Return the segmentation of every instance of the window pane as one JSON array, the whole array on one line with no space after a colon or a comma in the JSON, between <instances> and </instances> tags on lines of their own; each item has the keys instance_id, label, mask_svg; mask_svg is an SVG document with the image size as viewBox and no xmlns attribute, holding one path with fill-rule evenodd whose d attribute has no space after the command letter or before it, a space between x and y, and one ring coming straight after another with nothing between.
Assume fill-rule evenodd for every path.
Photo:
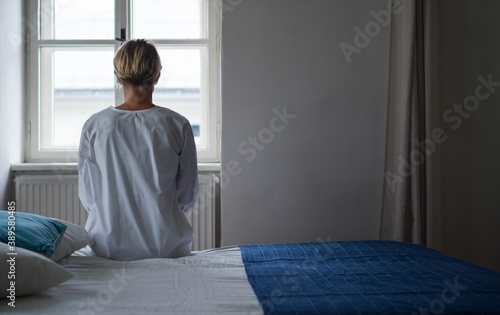
<instances>
[{"instance_id":1,"label":"window pane","mask_svg":"<svg viewBox=\"0 0 500 315\"><path fill-rule=\"evenodd\" d=\"M114 0L43 0L41 3L41 11L40 15L41 21L41 39L114 39Z\"/></svg>"},{"instance_id":2,"label":"window pane","mask_svg":"<svg viewBox=\"0 0 500 315\"><path fill-rule=\"evenodd\" d=\"M201 48L185 49L187 48L166 48L158 45L158 49L162 64L162 71L160 79L155 89L154 96L154 103L161 106L169 108L185 116L190 122L192 126L196 142L200 144L203 137L200 127L202 123L202 70L201 72L202 59Z\"/></svg>"},{"instance_id":3,"label":"window pane","mask_svg":"<svg viewBox=\"0 0 500 315\"><path fill-rule=\"evenodd\" d=\"M41 130L42 137L41 149L77 148L83 123L94 113L109 106L114 106L114 78L112 61L114 56L113 46L108 48L79 48L75 50L56 48L42 48L42 57L41 82L42 96L41 111L42 115Z\"/></svg>"},{"instance_id":4,"label":"window pane","mask_svg":"<svg viewBox=\"0 0 500 315\"><path fill-rule=\"evenodd\" d=\"M193 39L206 37L204 16L207 14L203 11L202 0L133 0L133 38L164 39Z\"/></svg>"}]
</instances>

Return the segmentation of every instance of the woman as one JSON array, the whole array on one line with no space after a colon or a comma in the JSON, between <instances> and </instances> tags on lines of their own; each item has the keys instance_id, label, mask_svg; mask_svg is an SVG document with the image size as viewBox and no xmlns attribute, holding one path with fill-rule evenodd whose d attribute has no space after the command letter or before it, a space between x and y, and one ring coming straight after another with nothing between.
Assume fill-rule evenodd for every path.
<instances>
[{"instance_id":1,"label":"woman","mask_svg":"<svg viewBox=\"0 0 500 315\"><path fill-rule=\"evenodd\" d=\"M160 77L161 63L157 50L152 42L144 40L131 40L124 43L114 57L114 67L117 80L124 90L124 103L114 108L110 107L91 116L83 126L80 143L78 160L79 182L79 197L88 214L86 229L96 242L92 247L93 255L118 260L132 260L161 257L178 257L190 254L193 237L193 231L186 217L196 202L197 190L197 164L196 149L190 123L185 117L171 110L154 105L152 101L153 90Z\"/></svg>"}]
</instances>

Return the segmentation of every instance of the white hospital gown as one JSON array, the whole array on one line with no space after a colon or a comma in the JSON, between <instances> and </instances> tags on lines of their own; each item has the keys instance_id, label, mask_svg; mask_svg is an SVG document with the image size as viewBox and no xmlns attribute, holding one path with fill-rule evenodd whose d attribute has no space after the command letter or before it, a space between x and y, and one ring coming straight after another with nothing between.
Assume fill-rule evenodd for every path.
<instances>
[{"instance_id":1,"label":"white hospital gown","mask_svg":"<svg viewBox=\"0 0 500 315\"><path fill-rule=\"evenodd\" d=\"M130 111L110 107L91 116L84 125L81 136L78 160L79 184L79 197L88 214L85 228L96 241L92 249L97 256L118 260L132 260L161 257L178 257L190 254L193 237L193 231L186 217L196 202L198 182L196 150L190 122L181 115L166 108L157 106L146 110Z\"/></svg>"}]
</instances>

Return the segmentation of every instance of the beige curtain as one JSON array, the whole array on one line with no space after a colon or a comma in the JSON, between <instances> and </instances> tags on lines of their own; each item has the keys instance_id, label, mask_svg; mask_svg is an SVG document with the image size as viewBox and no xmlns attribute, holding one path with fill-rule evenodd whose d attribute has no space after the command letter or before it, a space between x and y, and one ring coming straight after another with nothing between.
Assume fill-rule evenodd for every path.
<instances>
[{"instance_id":1,"label":"beige curtain","mask_svg":"<svg viewBox=\"0 0 500 315\"><path fill-rule=\"evenodd\" d=\"M439 130L439 114L437 80L437 37L436 2L432 0L394 0L394 7L402 10L393 11L391 23L389 90L383 199L380 235L381 239L401 241L425 245L440 250L439 163L439 151L443 136Z\"/></svg>"}]
</instances>

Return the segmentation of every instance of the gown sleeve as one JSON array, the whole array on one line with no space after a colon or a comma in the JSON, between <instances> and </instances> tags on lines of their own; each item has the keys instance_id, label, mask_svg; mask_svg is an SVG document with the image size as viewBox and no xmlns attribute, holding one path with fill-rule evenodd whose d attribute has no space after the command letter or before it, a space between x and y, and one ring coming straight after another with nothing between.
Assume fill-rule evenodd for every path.
<instances>
[{"instance_id":1,"label":"gown sleeve","mask_svg":"<svg viewBox=\"0 0 500 315\"><path fill-rule=\"evenodd\" d=\"M191 126L188 122L183 125L184 142L179 158L179 163L176 181L177 191L177 200L180 207L185 215L188 215L190 211L194 206L197 199L198 187L197 160L196 147Z\"/></svg>"},{"instance_id":2,"label":"gown sleeve","mask_svg":"<svg viewBox=\"0 0 500 315\"><path fill-rule=\"evenodd\" d=\"M90 156L91 156L89 139L85 128L84 128L81 135L79 148L78 155L78 183L79 197L81 202L85 209L89 212L92 206L94 198L93 199L90 178L90 170L88 165Z\"/></svg>"}]
</instances>

